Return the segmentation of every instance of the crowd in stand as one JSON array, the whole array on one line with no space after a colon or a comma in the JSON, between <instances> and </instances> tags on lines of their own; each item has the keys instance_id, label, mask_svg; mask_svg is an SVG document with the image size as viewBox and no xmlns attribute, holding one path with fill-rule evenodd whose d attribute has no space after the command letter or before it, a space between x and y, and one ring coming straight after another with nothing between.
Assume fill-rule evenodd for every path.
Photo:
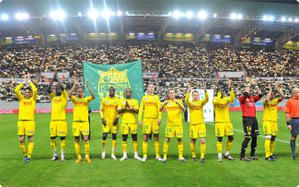
<instances>
[{"instance_id":1,"label":"crowd in stand","mask_svg":"<svg viewBox=\"0 0 299 187\"><path fill-rule=\"evenodd\" d=\"M138 59L142 60L144 72L159 72L159 78L155 81L158 87L157 91L161 98L167 97L165 96L167 88L172 87L176 88L182 97L185 92L188 82L193 81L199 88L203 81L197 78L208 79L207 84L208 88L216 88L219 83L214 79L219 71L245 71L249 76L264 77L294 77L283 81L283 86L288 97L291 88L299 85L298 80L299 53L295 51L277 51L255 50L234 50L228 47L209 49L197 46L190 46L167 44L162 45L151 43L142 44L118 43L113 44L91 45L72 45L42 48L38 47L6 48L2 48L0 52L0 78L5 78L6 80L1 82L0 91L0 99L7 101L16 100L13 91L17 84L9 78L22 78L24 74L29 73L51 72L55 71L62 72L70 72L71 76L82 77L82 62L86 61L94 63L106 64L125 63ZM39 90L39 102L50 102L46 92L48 80L40 79L38 84ZM236 81L235 86L237 94L241 93L244 81ZM261 87L266 87L269 83L265 79L259 82Z\"/></svg>"}]
</instances>

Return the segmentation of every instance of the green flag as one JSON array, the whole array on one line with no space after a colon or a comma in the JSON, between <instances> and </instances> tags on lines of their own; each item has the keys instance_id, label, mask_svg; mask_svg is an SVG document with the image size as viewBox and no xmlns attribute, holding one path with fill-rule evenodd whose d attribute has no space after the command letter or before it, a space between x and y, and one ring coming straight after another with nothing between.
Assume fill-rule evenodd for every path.
<instances>
[{"instance_id":1,"label":"green flag","mask_svg":"<svg viewBox=\"0 0 299 187\"><path fill-rule=\"evenodd\" d=\"M95 99L90 103L89 108L92 110L98 110L100 105L101 100L107 96L109 91L109 87L113 86L116 91L116 96L120 98L125 96L125 88L132 88L132 97L140 102L142 97L144 94L144 90L142 74L142 68L141 59L133 62L125 64L105 65L95 64L87 62L83 62L83 74L84 88L86 96L89 96L90 94L85 84L87 79L91 88L95 95Z\"/></svg>"}]
</instances>

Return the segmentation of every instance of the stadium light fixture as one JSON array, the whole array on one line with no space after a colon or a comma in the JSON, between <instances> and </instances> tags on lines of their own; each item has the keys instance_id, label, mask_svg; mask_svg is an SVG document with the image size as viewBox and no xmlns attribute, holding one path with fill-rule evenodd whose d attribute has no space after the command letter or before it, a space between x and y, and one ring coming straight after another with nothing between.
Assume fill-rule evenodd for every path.
<instances>
[{"instance_id":1,"label":"stadium light fixture","mask_svg":"<svg viewBox=\"0 0 299 187\"><path fill-rule=\"evenodd\" d=\"M288 19L288 22L293 22L293 20L290 16Z\"/></svg>"},{"instance_id":2,"label":"stadium light fixture","mask_svg":"<svg viewBox=\"0 0 299 187\"><path fill-rule=\"evenodd\" d=\"M191 11L187 11L185 15L188 19L192 19L194 17L194 13Z\"/></svg>"},{"instance_id":3,"label":"stadium light fixture","mask_svg":"<svg viewBox=\"0 0 299 187\"><path fill-rule=\"evenodd\" d=\"M97 19L98 15L98 11L95 9L91 8L88 12L88 16L89 18L94 20Z\"/></svg>"},{"instance_id":4,"label":"stadium light fixture","mask_svg":"<svg viewBox=\"0 0 299 187\"><path fill-rule=\"evenodd\" d=\"M78 16L81 17L82 16L82 12L78 12Z\"/></svg>"},{"instance_id":5,"label":"stadium light fixture","mask_svg":"<svg viewBox=\"0 0 299 187\"><path fill-rule=\"evenodd\" d=\"M231 18L229 19L235 20L239 20L243 19L243 15L242 14L232 13L231 13L229 17Z\"/></svg>"},{"instance_id":6,"label":"stadium light fixture","mask_svg":"<svg viewBox=\"0 0 299 187\"><path fill-rule=\"evenodd\" d=\"M281 17L280 21L282 22L286 22L286 17L282 16L284 17Z\"/></svg>"},{"instance_id":7,"label":"stadium light fixture","mask_svg":"<svg viewBox=\"0 0 299 187\"><path fill-rule=\"evenodd\" d=\"M19 12L15 14L15 19L20 21L29 19L30 17L28 13L24 12Z\"/></svg>"},{"instance_id":8,"label":"stadium light fixture","mask_svg":"<svg viewBox=\"0 0 299 187\"><path fill-rule=\"evenodd\" d=\"M181 11L177 10L175 10L172 14L172 16L176 19L178 19L184 16L184 15Z\"/></svg>"},{"instance_id":9,"label":"stadium light fixture","mask_svg":"<svg viewBox=\"0 0 299 187\"><path fill-rule=\"evenodd\" d=\"M1 20L6 21L10 18L9 17L7 13L6 15L5 13L1 15Z\"/></svg>"},{"instance_id":10,"label":"stadium light fixture","mask_svg":"<svg viewBox=\"0 0 299 187\"><path fill-rule=\"evenodd\" d=\"M105 19L109 19L113 14L109 9L104 9L101 14Z\"/></svg>"},{"instance_id":11,"label":"stadium light fixture","mask_svg":"<svg viewBox=\"0 0 299 187\"><path fill-rule=\"evenodd\" d=\"M63 10L59 9L57 10L53 10L49 13L49 17L52 19L56 20L60 20L61 21L65 19L66 15L66 14Z\"/></svg>"},{"instance_id":12,"label":"stadium light fixture","mask_svg":"<svg viewBox=\"0 0 299 187\"><path fill-rule=\"evenodd\" d=\"M215 12L213 15L213 18L217 18L217 14Z\"/></svg>"},{"instance_id":13,"label":"stadium light fixture","mask_svg":"<svg viewBox=\"0 0 299 187\"><path fill-rule=\"evenodd\" d=\"M263 21L274 21L275 17L272 15L264 15L262 18Z\"/></svg>"},{"instance_id":14,"label":"stadium light fixture","mask_svg":"<svg viewBox=\"0 0 299 187\"><path fill-rule=\"evenodd\" d=\"M294 22L298 23L299 21L298 17L297 19L296 17L294 20Z\"/></svg>"},{"instance_id":15,"label":"stadium light fixture","mask_svg":"<svg viewBox=\"0 0 299 187\"><path fill-rule=\"evenodd\" d=\"M197 16L200 20L204 20L207 19L208 15L208 13L204 10L202 10L198 12Z\"/></svg>"},{"instance_id":16,"label":"stadium light fixture","mask_svg":"<svg viewBox=\"0 0 299 187\"><path fill-rule=\"evenodd\" d=\"M118 16L122 16L122 14L123 14L121 10L117 10L116 15Z\"/></svg>"}]
</instances>

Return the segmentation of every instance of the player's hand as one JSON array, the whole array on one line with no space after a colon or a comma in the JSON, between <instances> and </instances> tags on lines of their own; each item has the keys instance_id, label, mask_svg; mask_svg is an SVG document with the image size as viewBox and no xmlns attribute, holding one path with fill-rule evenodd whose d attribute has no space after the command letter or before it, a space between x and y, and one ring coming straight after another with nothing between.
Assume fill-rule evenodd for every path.
<instances>
[{"instance_id":1,"label":"player's hand","mask_svg":"<svg viewBox=\"0 0 299 187\"><path fill-rule=\"evenodd\" d=\"M116 118L113 123L113 124L115 127L118 123L118 118Z\"/></svg>"},{"instance_id":2,"label":"player's hand","mask_svg":"<svg viewBox=\"0 0 299 187\"><path fill-rule=\"evenodd\" d=\"M141 122L143 121L139 121L138 124L140 127L141 127L143 123Z\"/></svg>"},{"instance_id":3,"label":"player's hand","mask_svg":"<svg viewBox=\"0 0 299 187\"><path fill-rule=\"evenodd\" d=\"M26 83L28 79L27 80L27 75L25 73L24 78L24 83Z\"/></svg>"},{"instance_id":4,"label":"player's hand","mask_svg":"<svg viewBox=\"0 0 299 187\"><path fill-rule=\"evenodd\" d=\"M232 81L230 79L228 82L228 90L231 90L232 88Z\"/></svg>"},{"instance_id":5,"label":"player's hand","mask_svg":"<svg viewBox=\"0 0 299 187\"><path fill-rule=\"evenodd\" d=\"M254 86L257 86L257 84L256 80L252 80L251 84Z\"/></svg>"},{"instance_id":6,"label":"player's hand","mask_svg":"<svg viewBox=\"0 0 299 187\"><path fill-rule=\"evenodd\" d=\"M292 131L290 130L292 130L292 126L290 125L287 126L288 130Z\"/></svg>"},{"instance_id":7,"label":"player's hand","mask_svg":"<svg viewBox=\"0 0 299 187\"><path fill-rule=\"evenodd\" d=\"M281 87L279 83L275 83L275 88L278 92L281 88Z\"/></svg>"},{"instance_id":8,"label":"player's hand","mask_svg":"<svg viewBox=\"0 0 299 187\"><path fill-rule=\"evenodd\" d=\"M157 122L158 124L159 126L161 124L161 120L159 118Z\"/></svg>"},{"instance_id":9,"label":"player's hand","mask_svg":"<svg viewBox=\"0 0 299 187\"><path fill-rule=\"evenodd\" d=\"M57 71L55 71L53 77L54 82L56 79L57 81Z\"/></svg>"},{"instance_id":10,"label":"player's hand","mask_svg":"<svg viewBox=\"0 0 299 187\"><path fill-rule=\"evenodd\" d=\"M188 86L188 92L190 92L190 94L193 88L193 84L190 82Z\"/></svg>"},{"instance_id":11,"label":"player's hand","mask_svg":"<svg viewBox=\"0 0 299 187\"><path fill-rule=\"evenodd\" d=\"M205 92L206 90L206 88L207 86L205 81L203 84L203 88Z\"/></svg>"},{"instance_id":12,"label":"player's hand","mask_svg":"<svg viewBox=\"0 0 299 187\"><path fill-rule=\"evenodd\" d=\"M89 84L88 80L86 80L86 81L86 85L88 88Z\"/></svg>"},{"instance_id":13,"label":"player's hand","mask_svg":"<svg viewBox=\"0 0 299 187\"><path fill-rule=\"evenodd\" d=\"M106 125L106 120L104 119L102 119L102 123L105 127Z\"/></svg>"},{"instance_id":14,"label":"player's hand","mask_svg":"<svg viewBox=\"0 0 299 187\"><path fill-rule=\"evenodd\" d=\"M78 81L76 77L73 77L73 83L74 85L78 85Z\"/></svg>"}]
</instances>

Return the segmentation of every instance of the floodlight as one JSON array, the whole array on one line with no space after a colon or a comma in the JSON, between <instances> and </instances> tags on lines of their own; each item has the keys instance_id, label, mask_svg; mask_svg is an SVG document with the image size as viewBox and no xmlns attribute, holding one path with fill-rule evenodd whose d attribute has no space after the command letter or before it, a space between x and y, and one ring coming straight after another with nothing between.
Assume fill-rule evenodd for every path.
<instances>
[{"instance_id":1,"label":"floodlight","mask_svg":"<svg viewBox=\"0 0 299 187\"><path fill-rule=\"evenodd\" d=\"M187 11L185 15L188 19L192 19L194 15L195 14L191 11Z\"/></svg>"},{"instance_id":2,"label":"floodlight","mask_svg":"<svg viewBox=\"0 0 299 187\"><path fill-rule=\"evenodd\" d=\"M200 11L199 11L197 15L199 19L203 20L207 19L208 15L208 13L206 11L202 10Z\"/></svg>"},{"instance_id":3,"label":"floodlight","mask_svg":"<svg viewBox=\"0 0 299 187\"><path fill-rule=\"evenodd\" d=\"M15 19L17 20L21 20L19 21L24 20L30 19L29 18L29 14L25 12L19 12L15 14Z\"/></svg>"},{"instance_id":4,"label":"floodlight","mask_svg":"<svg viewBox=\"0 0 299 187\"><path fill-rule=\"evenodd\" d=\"M98 16L98 11L92 8L88 11L88 17L92 19L96 19Z\"/></svg>"},{"instance_id":5,"label":"floodlight","mask_svg":"<svg viewBox=\"0 0 299 187\"><path fill-rule=\"evenodd\" d=\"M49 13L49 17L55 20L64 20L64 19L66 16L66 14L63 10L59 9L57 10L53 10Z\"/></svg>"},{"instance_id":6,"label":"floodlight","mask_svg":"<svg viewBox=\"0 0 299 187\"><path fill-rule=\"evenodd\" d=\"M3 13L1 16L1 20L6 21L10 18L9 17L8 14Z\"/></svg>"}]
</instances>

